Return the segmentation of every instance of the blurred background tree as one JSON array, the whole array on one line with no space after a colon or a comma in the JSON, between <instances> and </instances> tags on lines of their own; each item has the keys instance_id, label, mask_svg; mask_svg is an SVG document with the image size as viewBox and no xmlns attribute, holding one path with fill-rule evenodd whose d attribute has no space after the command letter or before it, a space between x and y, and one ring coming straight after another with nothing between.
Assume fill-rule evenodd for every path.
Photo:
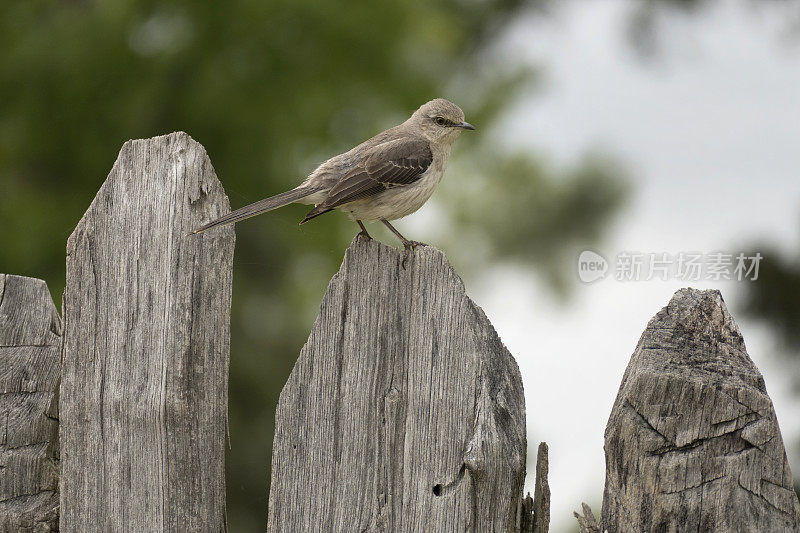
<instances>
[{"instance_id":1,"label":"blurred background tree","mask_svg":"<svg viewBox=\"0 0 800 533\"><path fill-rule=\"evenodd\" d=\"M797 257L790 257L789 253L773 248L761 248L759 250L766 259L759 269L759 283L747 284L744 308L752 317L765 322L776 333L784 352L791 357L797 358L800 353L800 308L800 263ZM793 365L794 377L800 390L800 372L797 371L798 367Z\"/></svg>"},{"instance_id":2,"label":"blurred background tree","mask_svg":"<svg viewBox=\"0 0 800 533\"><path fill-rule=\"evenodd\" d=\"M792 379L796 394L800 394L800 341L800 261L796 254L793 258L791 252L770 246L756 248L765 258L760 267L758 282L745 284L743 311L750 317L767 326L775 336L776 342L774 347L775 355L786 361L785 370ZM786 442L788 454L796 456L800 453L800 442ZM795 491L800 498L800 475L795 471ZM792 445L795 450L789 450Z\"/></svg>"},{"instance_id":3,"label":"blurred background tree","mask_svg":"<svg viewBox=\"0 0 800 533\"><path fill-rule=\"evenodd\" d=\"M491 52L493 44L512 19L538 9L543 2L450 0L385 3L361 1L344 4L303 0L262 2L112 1L45 2L35 1L6 4L0 24L0 222L0 271L45 278L58 304L64 287L64 244L107 174L123 142L183 129L205 146L235 208L296 185L319 162L404 119L423 102L442 95L460 104L479 131L457 142L443 191L420 220L433 222L415 230L410 237L442 246L467 275L495 262L510 261L541 271L558 291L565 292L571 272L567 250L576 243L596 242L628 190L616 165L591 157L566 170L552 168L530 153L505 153L496 135L518 92L536 81L535 73ZM338 213L298 228L305 206L292 206L237 226L230 387L230 447L227 468L229 522L233 531L262 529L265 522L274 413L278 396L308 333L322 295L357 227ZM397 244L380 229L374 232L386 242ZM432 223L451 229L437 233Z\"/></svg>"}]
</instances>

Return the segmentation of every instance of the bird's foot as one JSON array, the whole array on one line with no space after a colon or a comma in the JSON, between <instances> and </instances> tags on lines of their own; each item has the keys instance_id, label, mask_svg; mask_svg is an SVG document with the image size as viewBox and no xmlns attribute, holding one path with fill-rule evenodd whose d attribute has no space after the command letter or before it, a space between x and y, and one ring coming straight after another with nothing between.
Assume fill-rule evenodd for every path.
<instances>
[{"instance_id":1,"label":"bird's foot","mask_svg":"<svg viewBox=\"0 0 800 533\"><path fill-rule=\"evenodd\" d=\"M406 264L409 257L414 248L418 246L427 246L427 244L422 242L414 241L407 241L409 240L403 242L404 246L404 256L401 265L404 270L406 269Z\"/></svg>"},{"instance_id":2,"label":"bird's foot","mask_svg":"<svg viewBox=\"0 0 800 533\"><path fill-rule=\"evenodd\" d=\"M356 222L362 230L357 234L357 237L363 237L367 239L368 241L372 239L370 235L368 233L366 228L361 220L356 220Z\"/></svg>"}]
</instances>

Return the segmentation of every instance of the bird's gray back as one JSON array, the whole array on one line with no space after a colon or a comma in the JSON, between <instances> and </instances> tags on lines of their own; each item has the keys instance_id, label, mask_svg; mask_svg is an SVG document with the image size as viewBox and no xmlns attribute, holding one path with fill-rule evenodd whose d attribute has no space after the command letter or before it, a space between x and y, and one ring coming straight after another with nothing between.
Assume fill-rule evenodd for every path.
<instances>
[{"instance_id":1,"label":"bird's gray back","mask_svg":"<svg viewBox=\"0 0 800 533\"><path fill-rule=\"evenodd\" d=\"M320 164L303 183L303 185L321 189L326 192L332 188L345 176L364 163L367 158L381 145L393 140L410 135L406 130L404 123L379 133L348 151L333 157Z\"/></svg>"}]
</instances>

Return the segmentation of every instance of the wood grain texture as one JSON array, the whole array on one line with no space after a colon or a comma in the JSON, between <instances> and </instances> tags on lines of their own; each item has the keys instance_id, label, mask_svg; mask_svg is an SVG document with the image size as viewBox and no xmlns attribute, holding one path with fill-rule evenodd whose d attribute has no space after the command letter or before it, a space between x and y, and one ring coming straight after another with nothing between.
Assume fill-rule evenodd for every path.
<instances>
[{"instance_id":1,"label":"wood grain texture","mask_svg":"<svg viewBox=\"0 0 800 533\"><path fill-rule=\"evenodd\" d=\"M549 469L549 448L545 442L541 442L538 448L536 462L534 498L529 494L523 499L520 511L520 526L519 530L523 533L545 533L549 532L550 512L550 499L551 495L548 481Z\"/></svg>"},{"instance_id":2,"label":"wood grain texture","mask_svg":"<svg viewBox=\"0 0 800 533\"><path fill-rule=\"evenodd\" d=\"M550 505L551 493L548 481L549 471L549 450L548 446L545 442L541 442L538 448L537 455L535 483L535 494L533 504L533 533L548 533L550 521Z\"/></svg>"},{"instance_id":3,"label":"wood grain texture","mask_svg":"<svg viewBox=\"0 0 800 533\"><path fill-rule=\"evenodd\" d=\"M719 292L682 289L647 325L626 371L605 432L606 480L600 528L612 532L669 531L800 531L800 505L792 487L792 478L775 413L763 379L746 352L744 341Z\"/></svg>"},{"instance_id":4,"label":"wood grain texture","mask_svg":"<svg viewBox=\"0 0 800 533\"><path fill-rule=\"evenodd\" d=\"M186 232L229 211L229 204L203 147L182 132L125 143L109 176L68 241L64 314L65 328L60 432L62 451L61 528L66 531L222 531L225 527L224 449L226 430L230 308L234 233L230 226L187 238Z\"/></svg>"},{"instance_id":5,"label":"wood grain texture","mask_svg":"<svg viewBox=\"0 0 800 533\"><path fill-rule=\"evenodd\" d=\"M281 394L276 415L268 525L269 531L509 531L517 527L526 455L524 396L519 369L481 310L466 296L463 284L441 252L431 247L416 248L404 271L398 250L357 237L345 254L341 270L332 278L309 338Z\"/></svg>"},{"instance_id":6,"label":"wood grain texture","mask_svg":"<svg viewBox=\"0 0 800 533\"><path fill-rule=\"evenodd\" d=\"M0 532L45 532L58 530L58 430L56 393L60 374L61 322L45 282L38 279L0 274Z\"/></svg>"}]
</instances>

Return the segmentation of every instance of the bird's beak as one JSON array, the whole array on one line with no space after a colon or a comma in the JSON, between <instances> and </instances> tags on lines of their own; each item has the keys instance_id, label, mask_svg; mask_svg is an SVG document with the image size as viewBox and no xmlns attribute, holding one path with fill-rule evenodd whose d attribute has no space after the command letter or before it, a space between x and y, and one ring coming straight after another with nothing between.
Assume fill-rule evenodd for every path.
<instances>
[{"instance_id":1,"label":"bird's beak","mask_svg":"<svg viewBox=\"0 0 800 533\"><path fill-rule=\"evenodd\" d=\"M475 130L475 127L469 123L467 122L462 122L458 124L457 123L457 127L467 130Z\"/></svg>"}]
</instances>

